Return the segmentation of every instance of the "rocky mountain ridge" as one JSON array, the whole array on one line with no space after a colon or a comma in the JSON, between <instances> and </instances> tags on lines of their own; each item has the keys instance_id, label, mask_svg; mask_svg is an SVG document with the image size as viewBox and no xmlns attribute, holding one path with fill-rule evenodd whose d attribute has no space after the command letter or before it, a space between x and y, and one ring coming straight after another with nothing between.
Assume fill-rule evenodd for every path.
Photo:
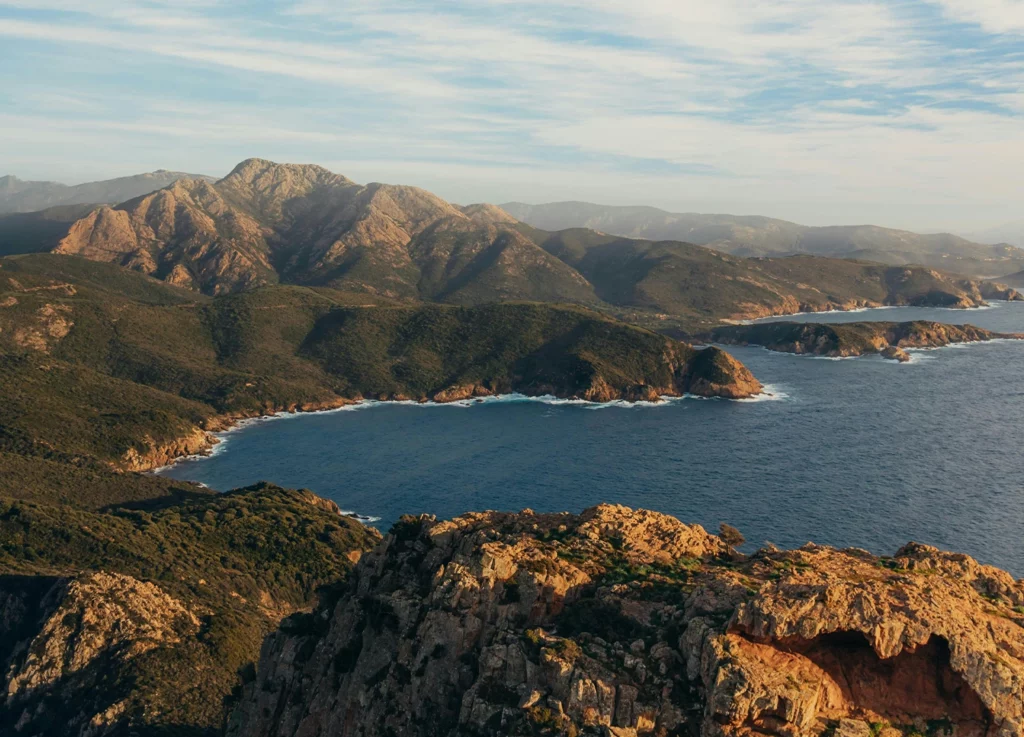
<instances>
[{"instance_id":1,"label":"rocky mountain ridge","mask_svg":"<svg viewBox=\"0 0 1024 737\"><path fill-rule=\"evenodd\" d=\"M664 515L603 504L579 514L477 513L442 522L429 517L403 518L376 549L360 561L344 590L310 613L293 617L265 642L258 667L245 686L228 725L228 737L420 735L701 735L708 737L771 735L954 735L968 737L1020 735L1024 727L1020 696L1024 667L1024 587L1005 573L962 556L911 543L891 558L809 544L791 552L768 547L748 557L736 553L720 538Z\"/></svg>"},{"instance_id":2,"label":"rocky mountain ridge","mask_svg":"<svg viewBox=\"0 0 1024 737\"><path fill-rule=\"evenodd\" d=\"M797 253L875 261L894 265L917 264L979 278L996 277L1019 270L1024 264L1024 251L1007 243L974 242L949 233L925 234L870 225L812 227L768 217L670 212L651 207L635 206L610 206L581 202L561 202L533 205L511 201L501 206L512 216L535 227L554 231L572 228L587 228L619 236L652 240L680 240L706 246L738 256L779 256Z\"/></svg>"},{"instance_id":3,"label":"rocky mountain ridge","mask_svg":"<svg viewBox=\"0 0 1024 737\"><path fill-rule=\"evenodd\" d=\"M226 178L214 183L184 180L151 195L111 208L102 208L75 224L55 252L118 263L179 285L215 294L284 281L332 286L397 298L452 296L471 286L463 284L472 271L473 280L487 282L494 297L551 300L556 295L533 283L550 279L579 284L558 290L569 301L593 301L584 280L507 226L508 216L482 206L471 210L471 216L428 192L412 187L378 184L358 185L321 167L280 164L252 158L239 164Z\"/></svg>"},{"instance_id":4,"label":"rocky mountain ridge","mask_svg":"<svg viewBox=\"0 0 1024 737\"><path fill-rule=\"evenodd\" d=\"M158 190L184 178L209 179L198 175L162 170L152 172L71 186L49 181L24 181L12 175L0 176L0 214L34 212L58 206L107 203L116 204Z\"/></svg>"},{"instance_id":5,"label":"rocky mountain ridge","mask_svg":"<svg viewBox=\"0 0 1024 737\"><path fill-rule=\"evenodd\" d=\"M379 184L359 185L326 169L249 159L218 182L182 180L152 194L111 207L98 208L73 224L55 248L56 252L114 263L205 294L226 294L281 282L339 289L395 300L474 304L514 300L583 304L652 328L790 312L888 304L978 305L985 289L1010 296L1012 291L918 267L898 269L860 262L829 259L744 259L685 243L613 238L591 231L542 232L523 224L493 205L456 206L416 187Z\"/></svg>"}]
</instances>

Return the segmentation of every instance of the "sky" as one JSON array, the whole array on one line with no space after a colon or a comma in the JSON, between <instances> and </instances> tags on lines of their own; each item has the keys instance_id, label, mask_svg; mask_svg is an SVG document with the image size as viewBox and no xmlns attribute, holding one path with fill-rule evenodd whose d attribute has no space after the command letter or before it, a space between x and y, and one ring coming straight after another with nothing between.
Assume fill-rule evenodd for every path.
<instances>
[{"instance_id":1,"label":"sky","mask_svg":"<svg viewBox=\"0 0 1024 737\"><path fill-rule=\"evenodd\" d=\"M922 230L968 231L1024 218L1024 0L446 0L301 0L294 2L191 0L0 0L0 174L75 183L165 168L221 176L246 157L320 164L360 182L379 181L423 186L454 202L585 200L609 204L647 204L671 210L771 215L813 225L867 223Z\"/></svg>"}]
</instances>

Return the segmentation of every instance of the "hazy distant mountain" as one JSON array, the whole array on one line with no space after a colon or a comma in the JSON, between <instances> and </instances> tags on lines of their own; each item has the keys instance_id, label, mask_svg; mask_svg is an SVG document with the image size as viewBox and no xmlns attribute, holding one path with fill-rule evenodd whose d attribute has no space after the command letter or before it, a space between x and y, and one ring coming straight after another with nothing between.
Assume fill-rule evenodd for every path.
<instances>
[{"instance_id":1,"label":"hazy distant mountain","mask_svg":"<svg viewBox=\"0 0 1024 737\"><path fill-rule=\"evenodd\" d=\"M360 185L320 167L281 164L250 158L217 183L184 178L159 191L113 206L98 207L71 225L55 252L111 262L208 294L222 294L282 282L335 288L395 300L474 304L503 301L569 302L594 306L635 322L662 328L810 309L917 303L970 307L999 294L997 287L949 277L932 270L822 258L762 259L741 258L687 243L620 238L581 228L552 234L519 222L493 205L456 206L416 187L379 184Z\"/></svg>"},{"instance_id":2,"label":"hazy distant mountain","mask_svg":"<svg viewBox=\"0 0 1024 737\"><path fill-rule=\"evenodd\" d=\"M86 216L97 205L61 205L34 212L0 214L0 256L51 251L68 233L72 225L81 218Z\"/></svg>"},{"instance_id":3,"label":"hazy distant mountain","mask_svg":"<svg viewBox=\"0 0 1024 737\"><path fill-rule=\"evenodd\" d=\"M31 212L62 205L95 204L116 204L165 187L182 178L205 178L201 176L163 170L158 170L154 172L72 186L46 181L25 181L11 175L0 177L0 214Z\"/></svg>"},{"instance_id":4,"label":"hazy distant mountain","mask_svg":"<svg viewBox=\"0 0 1024 737\"><path fill-rule=\"evenodd\" d=\"M966 234L969 239L984 243L999 244L1004 243L1019 247L1024 248L1024 220L1018 220L995 227Z\"/></svg>"},{"instance_id":5,"label":"hazy distant mountain","mask_svg":"<svg viewBox=\"0 0 1024 737\"><path fill-rule=\"evenodd\" d=\"M1024 271L1017 272L1017 273L998 278L1000 283L1010 287L1018 289L1024 289Z\"/></svg>"},{"instance_id":6,"label":"hazy distant mountain","mask_svg":"<svg viewBox=\"0 0 1024 737\"><path fill-rule=\"evenodd\" d=\"M552 230L582 227L622 236L655 240L680 240L743 256L772 256L802 253L841 258L856 258L892 264L916 263L967 275L991 277L1011 273L1024 268L1024 251L1005 245L983 245L949 234L926 235L869 225L812 227L760 216L739 216L715 214L674 213L650 207L614 207L581 202L563 202L535 205L513 202L500 206L514 217L537 228Z\"/></svg>"}]
</instances>

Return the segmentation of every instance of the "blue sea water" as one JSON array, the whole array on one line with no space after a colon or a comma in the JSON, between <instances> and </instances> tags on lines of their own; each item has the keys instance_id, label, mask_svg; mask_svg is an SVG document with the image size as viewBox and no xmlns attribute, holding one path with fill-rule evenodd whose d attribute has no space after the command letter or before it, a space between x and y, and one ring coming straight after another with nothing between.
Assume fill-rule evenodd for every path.
<instances>
[{"instance_id":1,"label":"blue sea water","mask_svg":"<svg viewBox=\"0 0 1024 737\"><path fill-rule=\"evenodd\" d=\"M402 514L426 512L445 517L480 509L576 511L602 501L656 510L714 529L724 520L744 531L750 548L767 540L788 548L810 541L889 554L911 539L966 553L1024 577L1024 451L1024 341L1003 341L914 352L911 364L900 364L875 357L833 360L776 353L753 347L730 348L775 395L762 401L684 399L651 406L608 406L516 399L447 405L371 404L345 410L253 422L228 434L212 457L183 461L160 473L225 490L262 480L314 490L348 510L375 517L384 530ZM899 308L800 316L795 320L828 322L923 319L970 324L1005 332L1024 331L1024 303L994 303L991 309L965 311Z\"/></svg>"}]
</instances>

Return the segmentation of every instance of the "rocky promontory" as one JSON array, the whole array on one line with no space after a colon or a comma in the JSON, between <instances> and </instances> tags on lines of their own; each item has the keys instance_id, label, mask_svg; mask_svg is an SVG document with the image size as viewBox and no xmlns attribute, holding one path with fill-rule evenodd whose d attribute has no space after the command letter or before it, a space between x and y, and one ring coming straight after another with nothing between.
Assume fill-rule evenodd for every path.
<instances>
[{"instance_id":1,"label":"rocky promontory","mask_svg":"<svg viewBox=\"0 0 1024 737\"><path fill-rule=\"evenodd\" d=\"M737 345L758 345L773 351L834 357L849 357L872 354L903 362L910 361L907 348L936 348L958 343L983 342L998 339L1024 339L1023 334L1003 334L968 325L953 325L928 321L903 322L810 323L780 322L724 326L712 331L708 337L713 342Z\"/></svg>"},{"instance_id":2,"label":"rocky promontory","mask_svg":"<svg viewBox=\"0 0 1024 737\"><path fill-rule=\"evenodd\" d=\"M1024 585L1003 572L963 556L912 543L888 558L809 544L797 550L763 549L749 556L737 553L723 539L662 514L603 504L579 515L487 512L440 522L429 516L404 518L312 612L291 616L264 644L257 669L249 675L227 724L230 737L481 735L744 735L784 735L1009 737L1024 732Z\"/></svg>"}]
</instances>

